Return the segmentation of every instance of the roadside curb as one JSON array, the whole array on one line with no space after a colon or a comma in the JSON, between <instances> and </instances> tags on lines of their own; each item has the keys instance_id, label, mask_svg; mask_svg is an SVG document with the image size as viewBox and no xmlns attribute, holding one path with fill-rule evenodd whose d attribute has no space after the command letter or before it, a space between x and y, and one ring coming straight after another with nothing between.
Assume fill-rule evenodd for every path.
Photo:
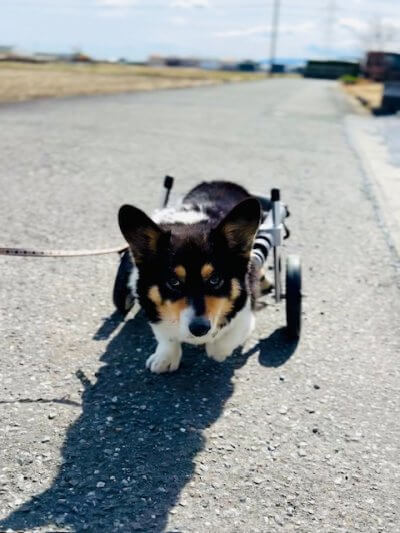
<instances>
[{"instance_id":1,"label":"roadside curb","mask_svg":"<svg viewBox=\"0 0 400 533\"><path fill-rule=\"evenodd\" d=\"M390 163L390 154L378 129L378 124L374 118L348 115L345 120L345 127L349 142L359 159L366 181L367 194L371 197L373 203L382 228L385 232L388 244L394 253L397 269L400 269L400 168Z\"/></svg>"},{"instance_id":2,"label":"roadside curb","mask_svg":"<svg viewBox=\"0 0 400 533\"><path fill-rule=\"evenodd\" d=\"M359 98L354 96L349 93L342 87L340 87L341 90L343 94L355 113L359 115L366 116L371 116L371 112L369 108L362 104L362 103Z\"/></svg>"}]
</instances>

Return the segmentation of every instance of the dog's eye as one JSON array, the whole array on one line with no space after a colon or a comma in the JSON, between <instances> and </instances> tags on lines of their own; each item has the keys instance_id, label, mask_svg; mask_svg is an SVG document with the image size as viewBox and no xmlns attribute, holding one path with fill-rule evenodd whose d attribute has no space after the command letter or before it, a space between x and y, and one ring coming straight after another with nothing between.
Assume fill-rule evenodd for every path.
<instances>
[{"instance_id":1,"label":"dog's eye","mask_svg":"<svg viewBox=\"0 0 400 533\"><path fill-rule=\"evenodd\" d=\"M182 284L182 282L176 277L171 277L166 283L167 287L172 290L177 290L181 288Z\"/></svg>"},{"instance_id":2,"label":"dog's eye","mask_svg":"<svg viewBox=\"0 0 400 533\"><path fill-rule=\"evenodd\" d=\"M215 274L212 274L208 280L208 284L212 287L215 288L219 288L223 284L223 280L221 277L214 273Z\"/></svg>"}]
</instances>

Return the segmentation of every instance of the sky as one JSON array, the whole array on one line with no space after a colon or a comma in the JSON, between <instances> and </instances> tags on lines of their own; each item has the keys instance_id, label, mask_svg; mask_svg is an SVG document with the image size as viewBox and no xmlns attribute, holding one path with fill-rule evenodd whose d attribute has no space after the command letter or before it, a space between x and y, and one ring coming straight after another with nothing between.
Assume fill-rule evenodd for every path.
<instances>
[{"instance_id":1,"label":"sky","mask_svg":"<svg viewBox=\"0 0 400 533\"><path fill-rule=\"evenodd\" d=\"M96 58L143 60L150 54L196 56L207 58L252 59L260 60L268 58L274 0L0 0L0 45L14 45L25 51L64 52L80 49ZM400 52L400 0L280 0L279 32L277 46L277 57L297 59L329 57L345 58L361 56L367 48L383 47L388 50Z\"/></svg>"}]
</instances>

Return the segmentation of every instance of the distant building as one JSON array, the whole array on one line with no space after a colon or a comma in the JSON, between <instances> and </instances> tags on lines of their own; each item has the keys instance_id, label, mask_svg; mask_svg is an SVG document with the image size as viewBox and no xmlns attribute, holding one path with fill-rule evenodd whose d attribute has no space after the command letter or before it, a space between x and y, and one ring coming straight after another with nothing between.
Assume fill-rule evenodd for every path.
<instances>
[{"instance_id":1,"label":"distant building","mask_svg":"<svg viewBox=\"0 0 400 533\"><path fill-rule=\"evenodd\" d=\"M30 53L12 46L0 46L0 61L27 62L35 62L34 55Z\"/></svg>"},{"instance_id":2,"label":"distant building","mask_svg":"<svg viewBox=\"0 0 400 533\"><path fill-rule=\"evenodd\" d=\"M246 60L239 62L237 60L229 59L200 58L194 57L166 56L156 55L150 55L147 61L147 65L156 67L159 66L181 67L198 68L208 70L242 71L254 72L260 70L260 63L250 60Z\"/></svg>"},{"instance_id":3,"label":"distant building","mask_svg":"<svg viewBox=\"0 0 400 533\"><path fill-rule=\"evenodd\" d=\"M365 61L362 66L362 71L366 77L375 81L383 82L383 92L380 111L386 113L395 113L400 111L400 54L396 53L371 51L367 53Z\"/></svg>"},{"instance_id":4,"label":"distant building","mask_svg":"<svg viewBox=\"0 0 400 533\"><path fill-rule=\"evenodd\" d=\"M207 70L219 70L221 67L221 63L219 60L211 59L202 59L199 64L199 68Z\"/></svg>"},{"instance_id":5,"label":"distant building","mask_svg":"<svg viewBox=\"0 0 400 533\"><path fill-rule=\"evenodd\" d=\"M154 54L148 57L147 64L150 66L165 66L165 59L163 56Z\"/></svg>"},{"instance_id":6,"label":"distant building","mask_svg":"<svg viewBox=\"0 0 400 533\"><path fill-rule=\"evenodd\" d=\"M234 60L223 60L221 61L220 70L230 71L234 71L238 70L238 62Z\"/></svg>"},{"instance_id":7,"label":"distant building","mask_svg":"<svg viewBox=\"0 0 400 533\"><path fill-rule=\"evenodd\" d=\"M44 52L37 52L34 54L34 58L39 62L44 63L57 61L59 60L57 54L50 53Z\"/></svg>"},{"instance_id":8,"label":"distant building","mask_svg":"<svg viewBox=\"0 0 400 533\"><path fill-rule=\"evenodd\" d=\"M72 53L58 53L38 52L33 55L34 59L39 62L82 62L86 63L89 62L93 62L93 59L88 55L80 51Z\"/></svg>"},{"instance_id":9,"label":"distant building","mask_svg":"<svg viewBox=\"0 0 400 533\"><path fill-rule=\"evenodd\" d=\"M27 62L32 63L42 63L60 61L71 61L74 54L63 54L43 52L30 53L12 46L0 46L0 60L5 61Z\"/></svg>"},{"instance_id":10,"label":"distant building","mask_svg":"<svg viewBox=\"0 0 400 533\"><path fill-rule=\"evenodd\" d=\"M0 45L0 59L6 58L7 57L13 53L15 49L14 46L4 45Z\"/></svg>"},{"instance_id":11,"label":"distant building","mask_svg":"<svg viewBox=\"0 0 400 533\"><path fill-rule=\"evenodd\" d=\"M183 58L175 56L170 56L165 59L165 63L167 66L184 67L198 68L200 64L201 60L196 58Z\"/></svg>"},{"instance_id":12,"label":"distant building","mask_svg":"<svg viewBox=\"0 0 400 533\"><path fill-rule=\"evenodd\" d=\"M284 64L281 64L275 63L271 66L270 71L271 73L276 74L280 74L285 72L286 68Z\"/></svg>"},{"instance_id":13,"label":"distant building","mask_svg":"<svg viewBox=\"0 0 400 533\"><path fill-rule=\"evenodd\" d=\"M375 81L400 80L400 54L396 53L373 51L367 53L365 60L362 65L362 71L365 76L366 77Z\"/></svg>"},{"instance_id":14,"label":"distant building","mask_svg":"<svg viewBox=\"0 0 400 533\"><path fill-rule=\"evenodd\" d=\"M146 63L150 66L163 66L180 67L199 68L202 61L201 59L193 57L166 56L157 55L150 55Z\"/></svg>"},{"instance_id":15,"label":"distant building","mask_svg":"<svg viewBox=\"0 0 400 533\"><path fill-rule=\"evenodd\" d=\"M19 60L19 58L26 57L32 57L18 49L14 46L5 45L1 45L0 48L0 60L5 61L12 61Z\"/></svg>"},{"instance_id":16,"label":"distant building","mask_svg":"<svg viewBox=\"0 0 400 533\"><path fill-rule=\"evenodd\" d=\"M80 51L79 51L72 54L71 57L70 61L74 62L85 63L92 63L93 61L93 59L88 55Z\"/></svg>"},{"instance_id":17,"label":"distant building","mask_svg":"<svg viewBox=\"0 0 400 533\"><path fill-rule=\"evenodd\" d=\"M259 71L260 67L259 63L256 62L251 60L245 60L243 61L238 63L237 66L237 70L245 72L254 72Z\"/></svg>"},{"instance_id":18,"label":"distant building","mask_svg":"<svg viewBox=\"0 0 400 533\"><path fill-rule=\"evenodd\" d=\"M360 71L360 66L358 62L327 60L308 60L304 72L304 77L311 78L337 79L344 75L350 75L357 76Z\"/></svg>"}]
</instances>

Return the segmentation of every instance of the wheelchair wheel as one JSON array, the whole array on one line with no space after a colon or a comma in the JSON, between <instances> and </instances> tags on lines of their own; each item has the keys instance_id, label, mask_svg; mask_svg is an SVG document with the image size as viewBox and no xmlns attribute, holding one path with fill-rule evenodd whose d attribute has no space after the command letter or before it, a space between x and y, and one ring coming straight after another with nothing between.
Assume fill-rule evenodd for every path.
<instances>
[{"instance_id":1,"label":"wheelchair wheel","mask_svg":"<svg viewBox=\"0 0 400 533\"><path fill-rule=\"evenodd\" d=\"M294 254L287 257L286 270L286 307L287 333L291 339L299 339L301 330L302 295L301 290L302 286L300 258Z\"/></svg>"},{"instance_id":2,"label":"wheelchair wheel","mask_svg":"<svg viewBox=\"0 0 400 533\"><path fill-rule=\"evenodd\" d=\"M119 266L113 289L113 302L116 308L125 316L134 305L135 301L128 286L128 282L132 271L135 267L130 256L129 251L124 251L121 257Z\"/></svg>"}]
</instances>

